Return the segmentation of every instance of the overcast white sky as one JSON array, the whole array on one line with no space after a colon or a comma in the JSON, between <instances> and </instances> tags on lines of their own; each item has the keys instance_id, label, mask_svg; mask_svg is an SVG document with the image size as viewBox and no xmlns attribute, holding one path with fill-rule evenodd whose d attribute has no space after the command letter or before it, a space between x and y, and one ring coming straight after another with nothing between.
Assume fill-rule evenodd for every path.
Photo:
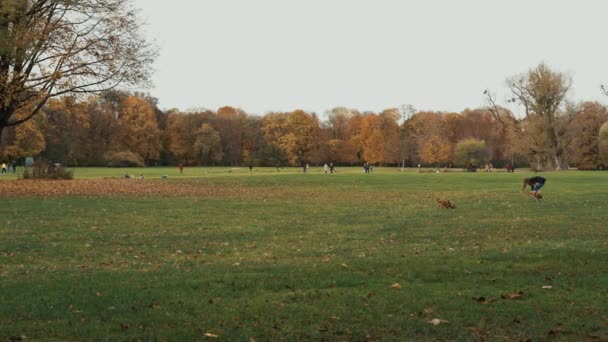
<instances>
[{"instance_id":1,"label":"overcast white sky","mask_svg":"<svg viewBox=\"0 0 608 342\"><path fill-rule=\"evenodd\" d=\"M183 110L199 107L214 109L224 105L238 106L251 114L302 109L320 113L337 106L376 111L409 103L419 109L458 111L485 105L482 91L487 88L497 93L500 104L507 96L505 78L524 72L542 62L559 71L570 73L575 81L571 100L596 100L607 104L608 97L601 95L599 87L602 82L608 83L608 27L606 20L608 0L410 0L171 0L135 0L146 23L146 35L160 47L151 94L159 99L161 108L178 108Z\"/></svg>"}]
</instances>

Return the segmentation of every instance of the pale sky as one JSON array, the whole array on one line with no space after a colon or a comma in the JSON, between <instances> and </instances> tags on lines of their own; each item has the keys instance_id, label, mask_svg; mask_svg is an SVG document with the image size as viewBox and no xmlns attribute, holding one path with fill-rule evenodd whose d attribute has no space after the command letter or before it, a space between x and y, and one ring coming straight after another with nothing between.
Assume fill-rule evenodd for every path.
<instances>
[{"instance_id":1,"label":"pale sky","mask_svg":"<svg viewBox=\"0 0 608 342\"><path fill-rule=\"evenodd\" d=\"M410 103L420 110L456 111L484 106L483 90L488 88L497 94L499 103L504 104L508 94L505 83L507 77L522 73L542 62L559 71L571 74L575 84L569 100L596 100L606 104L608 97L601 95L600 85L608 82L608 26L606 20L608 0L596 0L354 0L135 0L141 16L146 21L145 34L160 47L160 55L155 65L154 87L149 92L160 100L160 108L206 108L214 110L225 105L239 107L250 113L263 114L269 111L286 111L302 109L320 114L334 107L343 106L364 111L376 111Z\"/></svg>"}]
</instances>

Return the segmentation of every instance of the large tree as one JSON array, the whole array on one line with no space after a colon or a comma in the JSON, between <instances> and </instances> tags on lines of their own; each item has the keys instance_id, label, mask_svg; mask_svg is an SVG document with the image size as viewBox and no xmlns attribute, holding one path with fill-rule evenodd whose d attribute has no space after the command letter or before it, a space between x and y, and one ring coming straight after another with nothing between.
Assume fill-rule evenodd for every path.
<instances>
[{"instance_id":1,"label":"large tree","mask_svg":"<svg viewBox=\"0 0 608 342\"><path fill-rule=\"evenodd\" d=\"M92 93L114 88L121 84L141 84L149 79L150 65L156 54L155 49L140 35L140 26L132 0L1 0L0 5L0 137L4 128L24 123L38 113L50 98L68 94Z\"/></svg>"},{"instance_id":2,"label":"large tree","mask_svg":"<svg viewBox=\"0 0 608 342\"><path fill-rule=\"evenodd\" d=\"M525 111L526 118L535 121L538 130L531 133L538 135L534 138L542 143L534 154L538 161L543 164L543 168L550 168L561 169L561 159L564 149L560 142L558 130L558 118L561 107L565 100L566 96L572 85L572 81L569 76L552 70L544 64L540 64L524 75L514 77L506 81L513 95L512 100L522 105Z\"/></svg>"},{"instance_id":3,"label":"large tree","mask_svg":"<svg viewBox=\"0 0 608 342\"><path fill-rule=\"evenodd\" d=\"M144 98L133 96L129 96L122 102L119 118L120 130L116 147L124 151L129 151L141 157L146 164L159 159L160 143L161 132L159 130L154 107Z\"/></svg>"},{"instance_id":4,"label":"large tree","mask_svg":"<svg viewBox=\"0 0 608 342\"><path fill-rule=\"evenodd\" d=\"M461 141L456 144L455 148L454 157L454 161L459 164L465 166L469 164L476 166L479 166L483 161L487 159L487 155L486 142L482 140L473 138L469 138Z\"/></svg>"},{"instance_id":5,"label":"large tree","mask_svg":"<svg viewBox=\"0 0 608 342\"><path fill-rule=\"evenodd\" d=\"M194 149L198 157L199 164L204 165L211 165L222 160L223 154L221 141L219 132L217 132L209 123L204 123L196 133L196 139L194 145Z\"/></svg>"}]
</instances>

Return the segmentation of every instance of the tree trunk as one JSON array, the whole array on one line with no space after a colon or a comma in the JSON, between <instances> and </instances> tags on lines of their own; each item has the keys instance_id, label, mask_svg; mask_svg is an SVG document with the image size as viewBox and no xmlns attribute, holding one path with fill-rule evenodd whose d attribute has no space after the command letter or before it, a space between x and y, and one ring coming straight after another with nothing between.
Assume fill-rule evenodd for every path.
<instances>
[{"instance_id":1,"label":"tree trunk","mask_svg":"<svg viewBox=\"0 0 608 342\"><path fill-rule=\"evenodd\" d=\"M555 170L560 171L562 170L561 163L557 154L557 151L554 149L552 149L551 156L554 162L554 166Z\"/></svg>"}]
</instances>

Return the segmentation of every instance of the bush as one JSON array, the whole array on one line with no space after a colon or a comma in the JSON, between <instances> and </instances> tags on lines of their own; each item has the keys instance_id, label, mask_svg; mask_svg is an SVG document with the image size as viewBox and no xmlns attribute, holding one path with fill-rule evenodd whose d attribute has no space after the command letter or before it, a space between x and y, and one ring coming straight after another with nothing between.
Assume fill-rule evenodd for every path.
<instances>
[{"instance_id":1,"label":"bush","mask_svg":"<svg viewBox=\"0 0 608 342\"><path fill-rule=\"evenodd\" d=\"M23 179L69 179L73 179L73 172L64 168L59 164L52 163L48 161L44 160L37 160L33 165L31 169L26 167L23 173Z\"/></svg>"},{"instance_id":2,"label":"bush","mask_svg":"<svg viewBox=\"0 0 608 342\"><path fill-rule=\"evenodd\" d=\"M583 164L577 165L577 170L582 171L596 171L600 169L600 166L596 164L592 164L588 163L587 164Z\"/></svg>"},{"instance_id":3,"label":"bush","mask_svg":"<svg viewBox=\"0 0 608 342\"><path fill-rule=\"evenodd\" d=\"M120 152L112 152L108 153L105 157L109 167L144 167L144 160L138 155L130 151L122 151Z\"/></svg>"},{"instance_id":4,"label":"bush","mask_svg":"<svg viewBox=\"0 0 608 342\"><path fill-rule=\"evenodd\" d=\"M479 165L483 160L487 159L488 155L486 148L486 143L482 140L472 138L468 139L462 140L456 144L454 155L454 161L461 165Z\"/></svg>"}]
</instances>

